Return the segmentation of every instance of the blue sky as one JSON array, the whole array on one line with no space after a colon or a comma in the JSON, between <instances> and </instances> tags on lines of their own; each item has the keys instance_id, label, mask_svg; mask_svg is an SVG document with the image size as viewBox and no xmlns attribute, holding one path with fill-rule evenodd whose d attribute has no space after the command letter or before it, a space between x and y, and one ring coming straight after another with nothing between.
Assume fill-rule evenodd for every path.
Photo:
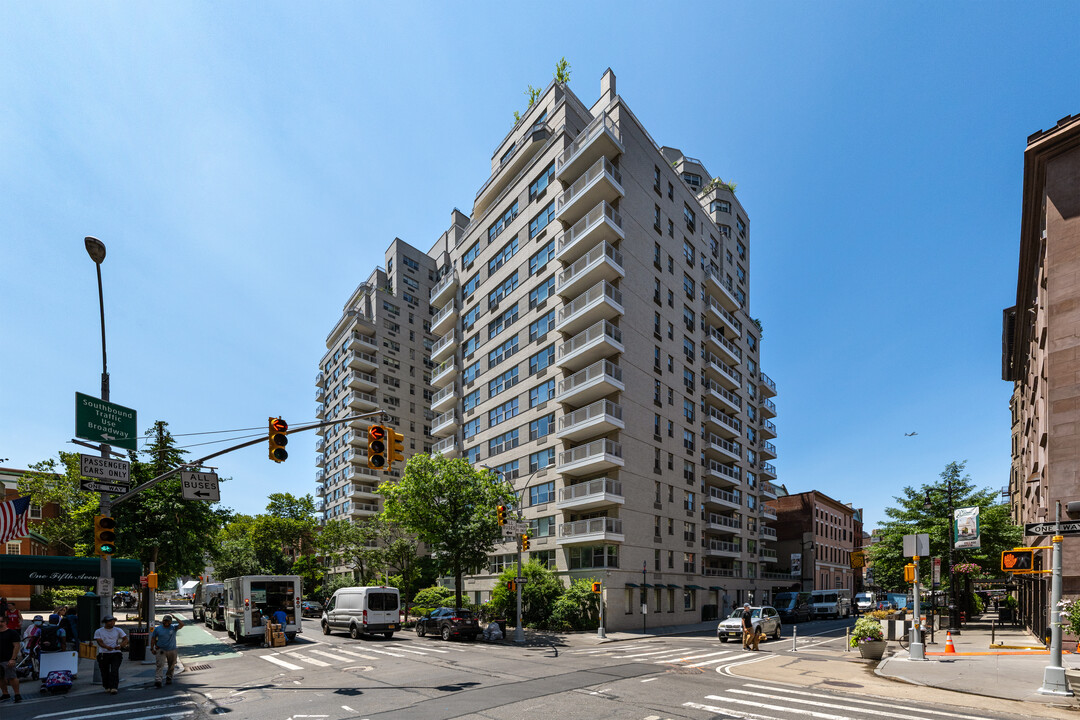
<instances>
[{"instance_id":1,"label":"blue sky","mask_svg":"<svg viewBox=\"0 0 1080 720\"><path fill-rule=\"evenodd\" d=\"M871 527L903 486L933 481L949 461L963 459L978 486L1004 487L1009 471L1009 385L1000 379L1000 310L1014 303L1024 145L1028 135L1080 110L1080 54L1075 50L1080 4L1068 3L578 3L511 6L503 3L10 3L0 4L0 205L0 459L20 468L73 447L74 393L99 394L100 353L95 274L81 238L95 234L109 247L103 269L113 401L137 409L142 429L163 418L177 434L264 427L269 414L296 424L315 418L314 377L326 334L351 291L397 236L425 250L448 225L452 207L468 210L529 83L544 87L561 55L572 64L572 89L588 104L595 100L604 68L616 71L619 91L656 140L703 159L711 173L733 181L752 221L751 312L763 322L762 368L778 382L778 479L794 491L815 488L864 508ZM260 512L270 491L312 492L315 435L294 437L288 462L271 464L262 445L219 459L224 504L243 512ZM218 445L191 449L196 458Z\"/></svg>"}]
</instances>

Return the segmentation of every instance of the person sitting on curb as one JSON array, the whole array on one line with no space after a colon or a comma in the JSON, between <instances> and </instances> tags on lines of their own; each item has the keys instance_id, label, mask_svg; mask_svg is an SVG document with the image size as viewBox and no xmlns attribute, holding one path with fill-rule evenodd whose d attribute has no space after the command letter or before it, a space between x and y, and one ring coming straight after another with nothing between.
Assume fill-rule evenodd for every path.
<instances>
[{"instance_id":1,"label":"person sitting on curb","mask_svg":"<svg viewBox=\"0 0 1080 720\"><path fill-rule=\"evenodd\" d=\"M176 633L185 626L181 618L177 617L177 625L173 625L171 615L167 614L162 617L160 625L154 629L150 637L150 644L151 654L155 655L156 660L155 687L162 688L162 679L164 675L165 684L171 684L178 656ZM164 671L167 661L167 673Z\"/></svg>"}]
</instances>

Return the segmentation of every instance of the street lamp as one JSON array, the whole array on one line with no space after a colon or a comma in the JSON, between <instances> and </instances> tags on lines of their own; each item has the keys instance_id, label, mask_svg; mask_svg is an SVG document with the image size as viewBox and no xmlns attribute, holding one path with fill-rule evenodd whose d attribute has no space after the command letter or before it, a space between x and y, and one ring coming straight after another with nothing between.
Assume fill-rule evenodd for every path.
<instances>
[{"instance_id":1,"label":"street lamp","mask_svg":"<svg viewBox=\"0 0 1080 720\"><path fill-rule=\"evenodd\" d=\"M95 264L99 299L102 357L101 390L101 401L109 402L109 377L107 369L107 359L101 264L106 256L106 248L103 242L93 236L85 236L84 241L86 251ZM111 557L108 553L100 557L99 573L101 578L108 580L110 587L112 578ZM112 592L104 592L100 600L101 616L106 617L112 614ZM101 493L99 504L99 512L103 515L111 515L111 498L105 493ZM110 445L100 444L100 453L102 458L108 458L111 450Z\"/></svg>"},{"instance_id":2,"label":"street lamp","mask_svg":"<svg viewBox=\"0 0 1080 720\"><path fill-rule=\"evenodd\" d=\"M948 506L947 524L948 524L946 539L947 545L947 555L949 586L947 593L948 621L946 630L956 635L960 634L956 604L955 577L953 570L953 527L954 509L953 488L950 476L946 476L946 491ZM929 490L925 491L924 509L928 511L932 509Z\"/></svg>"}]
</instances>

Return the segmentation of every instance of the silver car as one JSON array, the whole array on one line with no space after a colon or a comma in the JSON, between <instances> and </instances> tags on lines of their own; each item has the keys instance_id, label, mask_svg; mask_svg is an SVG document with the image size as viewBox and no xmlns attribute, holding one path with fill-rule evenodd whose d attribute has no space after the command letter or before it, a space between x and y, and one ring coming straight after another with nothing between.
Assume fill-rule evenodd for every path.
<instances>
[{"instance_id":1,"label":"silver car","mask_svg":"<svg viewBox=\"0 0 1080 720\"><path fill-rule=\"evenodd\" d=\"M754 629L759 634L763 633L772 639L779 640L781 636L781 621L778 613L772 606L753 606L750 611ZM739 607L730 616L719 623L717 632L719 641L726 643L731 638L741 641L743 630L743 617L744 609Z\"/></svg>"}]
</instances>

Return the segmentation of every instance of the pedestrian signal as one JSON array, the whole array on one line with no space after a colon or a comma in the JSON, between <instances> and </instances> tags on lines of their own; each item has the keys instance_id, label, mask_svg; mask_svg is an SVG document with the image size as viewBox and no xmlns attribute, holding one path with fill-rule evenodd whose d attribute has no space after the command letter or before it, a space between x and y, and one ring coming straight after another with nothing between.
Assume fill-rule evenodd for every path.
<instances>
[{"instance_id":1,"label":"pedestrian signal","mask_svg":"<svg viewBox=\"0 0 1080 720\"><path fill-rule=\"evenodd\" d=\"M388 469L387 440L387 429L381 425L371 425L368 429L368 449L367 464L370 469L386 471Z\"/></svg>"},{"instance_id":2,"label":"pedestrian signal","mask_svg":"<svg viewBox=\"0 0 1080 720\"><path fill-rule=\"evenodd\" d=\"M915 583L915 565L910 563L904 566L904 578L905 582L911 583Z\"/></svg>"},{"instance_id":3,"label":"pedestrian signal","mask_svg":"<svg viewBox=\"0 0 1080 720\"><path fill-rule=\"evenodd\" d=\"M1017 573L1021 573L1032 572L1034 568L1033 557L1033 550L1010 550L1008 551L1003 551L1001 557L1001 570L1006 572Z\"/></svg>"},{"instance_id":4,"label":"pedestrian signal","mask_svg":"<svg viewBox=\"0 0 1080 720\"><path fill-rule=\"evenodd\" d=\"M592 592L595 593L600 593L601 591L601 587L602 587L600 582L593 582L591 585Z\"/></svg>"},{"instance_id":5,"label":"pedestrian signal","mask_svg":"<svg viewBox=\"0 0 1080 720\"><path fill-rule=\"evenodd\" d=\"M116 544L117 536L116 531L117 523L112 517L104 515L95 515L94 520L95 546L95 554L101 556L112 556L116 551Z\"/></svg>"},{"instance_id":6,"label":"pedestrian signal","mask_svg":"<svg viewBox=\"0 0 1080 720\"><path fill-rule=\"evenodd\" d=\"M271 460L278 463L282 462L287 459L288 453L285 448L288 442L287 434L288 428L288 424L279 417L275 418L271 417L268 421L269 428L268 433L268 455Z\"/></svg>"},{"instance_id":7,"label":"pedestrian signal","mask_svg":"<svg viewBox=\"0 0 1080 720\"><path fill-rule=\"evenodd\" d=\"M514 581L510 581L507 583L507 587L510 592L516 592L516 584Z\"/></svg>"},{"instance_id":8,"label":"pedestrian signal","mask_svg":"<svg viewBox=\"0 0 1080 720\"><path fill-rule=\"evenodd\" d=\"M151 572L146 575L147 581L147 588L151 590L156 590L158 587L158 574L155 572Z\"/></svg>"}]
</instances>

